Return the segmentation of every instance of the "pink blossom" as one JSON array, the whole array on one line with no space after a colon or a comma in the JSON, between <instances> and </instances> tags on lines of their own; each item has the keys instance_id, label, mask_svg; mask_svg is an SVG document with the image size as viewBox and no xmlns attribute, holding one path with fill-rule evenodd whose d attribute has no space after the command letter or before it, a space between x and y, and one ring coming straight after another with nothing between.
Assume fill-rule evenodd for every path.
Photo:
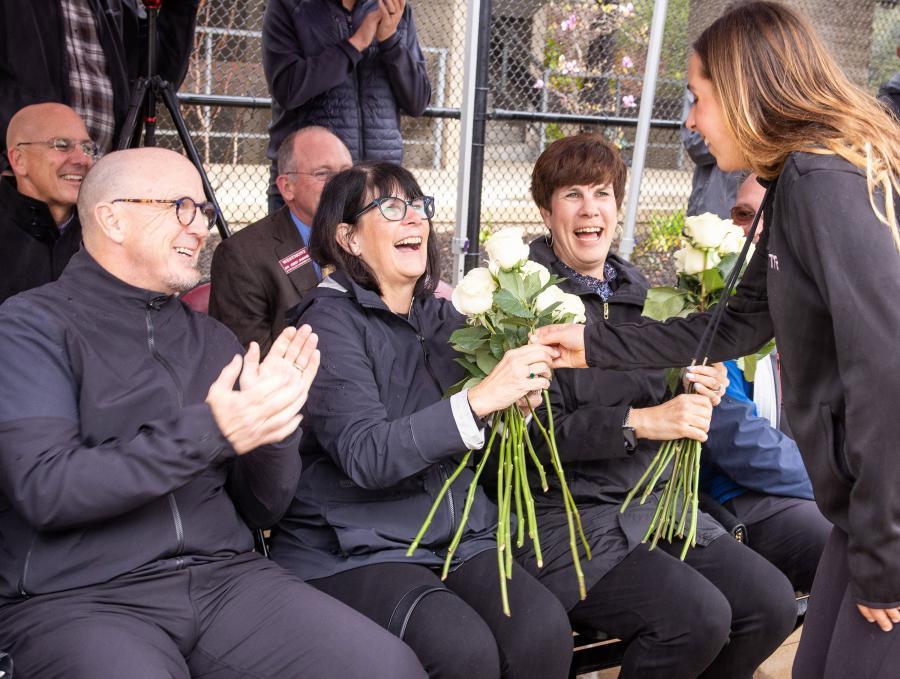
<instances>
[{"instance_id":1,"label":"pink blossom","mask_svg":"<svg viewBox=\"0 0 900 679\"><path fill-rule=\"evenodd\" d=\"M622 58L621 64L623 69L628 69L632 68L634 64L631 58L627 55Z\"/></svg>"},{"instance_id":2,"label":"pink blossom","mask_svg":"<svg viewBox=\"0 0 900 679\"><path fill-rule=\"evenodd\" d=\"M576 24L577 18L575 13L571 13L565 20L561 22L560 27L561 31L570 31L574 30Z\"/></svg>"},{"instance_id":3,"label":"pink blossom","mask_svg":"<svg viewBox=\"0 0 900 679\"><path fill-rule=\"evenodd\" d=\"M534 89L542 89L546 86L543 80L539 78L535 82L533 86Z\"/></svg>"},{"instance_id":4,"label":"pink blossom","mask_svg":"<svg viewBox=\"0 0 900 679\"><path fill-rule=\"evenodd\" d=\"M626 95L622 97L622 105L626 108L636 108L636 103L634 95Z\"/></svg>"}]
</instances>

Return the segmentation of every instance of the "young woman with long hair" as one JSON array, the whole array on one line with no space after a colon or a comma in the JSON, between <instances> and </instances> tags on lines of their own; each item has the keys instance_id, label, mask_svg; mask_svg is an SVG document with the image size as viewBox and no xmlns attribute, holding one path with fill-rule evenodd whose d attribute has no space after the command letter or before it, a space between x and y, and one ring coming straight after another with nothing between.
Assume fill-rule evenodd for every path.
<instances>
[{"instance_id":1,"label":"young woman with long hair","mask_svg":"<svg viewBox=\"0 0 900 679\"><path fill-rule=\"evenodd\" d=\"M894 677L900 657L897 625L900 621L900 423L895 410L900 398L900 243L897 208L900 191L900 127L878 102L847 80L808 23L797 13L775 2L748 2L730 10L700 34L689 63L688 86L695 100L686 124L702 133L722 170L752 168L771 192L757 249L734 296L730 299L708 359L719 360L747 354L775 335L781 352L786 411L812 480L817 503L835 527L821 561L794 670L794 678ZM545 328L537 334L540 342L558 345L561 354L554 367L584 366L632 368L681 365L690 360L711 315L699 314L688 318L615 327L605 323Z\"/></svg>"}]
</instances>

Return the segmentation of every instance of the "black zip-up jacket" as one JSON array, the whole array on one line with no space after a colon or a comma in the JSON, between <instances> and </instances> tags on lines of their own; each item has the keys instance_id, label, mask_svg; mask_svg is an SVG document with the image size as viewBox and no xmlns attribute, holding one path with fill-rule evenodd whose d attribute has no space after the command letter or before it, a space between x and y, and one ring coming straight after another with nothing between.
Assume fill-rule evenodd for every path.
<instances>
[{"instance_id":1,"label":"black zip-up jacket","mask_svg":"<svg viewBox=\"0 0 900 679\"><path fill-rule=\"evenodd\" d=\"M208 316L195 313L176 298L132 287L107 273L83 250L74 256L58 281L10 298L0 308L0 581L0 602L106 582L137 569L150 572L227 558L252 549L252 536L248 526L272 525L286 509L299 477L298 435L238 457L216 425L205 399L211 384L241 347L231 332Z\"/></svg>"},{"instance_id":2,"label":"black zip-up jacket","mask_svg":"<svg viewBox=\"0 0 900 679\"><path fill-rule=\"evenodd\" d=\"M848 534L851 592L858 603L878 607L900 606L900 420L896 412L900 397L900 258L888 227L877 218L870 205L864 173L836 155L791 153L776 183L773 205L765 215L765 228L735 296L731 299L709 358L714 361L734 358L756 350L775 334L781 356L785 410L811 479L817 504L825 516ZM588 365L624 369L689 364L709 316L701 313L684 319L619 325L597 323L589 325L585 335ZM875 203L884 212L884 195L876 192Z\"/></svg>"},{"instance_id":3,"label":"black zip-up jacket","mask_svg":"<svg viewBox=\"0 0 900 679\"><path fill-rule=\"evenodd\" d=\"M623 371L592 368L586 370L556 369L549 392L558 451L592 551L592 559L581 563L588 589L623 560L641 541L657 508L658 494L652 495L643 506L635 500L624 514L620 513L621 502L645 471L661 443L640 438L634 452L627 451L622 429L628 409L657 406L669 397L664 370L638 369ZM535 474L531 474L545 568L538 570L530 547L519 557L523 564L569 608L578 602L579 594L572 571L569 540L561 489L555 474L547 473L549 493L540 493ZM563 291L578 295L584 303L588 322L633 323L641 320L643 306L649 286L644 276L631 264L611 253L606 260L616 269L616 286L612 296L604 302L597 294L568 278L559 284ZM559 276L567 275L555 253L542 237L530 243L531 258ZM698 520L698 544L705 545L726 533L703 513ZM549 471L549 453L541 433L531 425L531 439ZM544 407L536 411L542 422L548 421ZM669 478L669 470L660 477L660 485Z\"/></svg>"},{"instance_id":4,"label":"black zip-up jacket","mask_svg":"<svg viewBox=\"0 0 900 679\"><path fill-rule=\"evenodd\" d=\"M44 102L71 103L65 36L65 25L59 0L3 0L0 4L0 144L5 150L7 125L12 116L24 106ZM127 114L131 80L146 74L146 15L141 0L87 0L97 21L98 37L107 61L108 75L113 88L114 112L117 133ZM193 47L194 26L199 0L166 0L159 14L157 72L177 89L186 75L189 55Z\"/></svg>"},{"instance_id":5,"label":"black zip-up jacket","mask_svg":"<svg viewBox=\"0 0 900 679\"><path fill-rule=\"evenodd\" d=\"M73 210L73 215L62 234L54 221L46 203L18 193L14 177L3 177L0 181L0 260L0 303L15 294L44 284L57 279L73 254L79 249L81 241L81 228L77 213Z\"/></svg>"},{"instance_id":6,"label":"black zip-up jacket","mask_svg":"<svg viewBox=\"0 0 900 679\"><path fill-rule=\"evenodd\" d=\"M392 313L376 293L361 287L339 271L308 293L292 314L311 326L320 338L323 359L306 406L306 431L301 444L304 473L291 506L273 536L272 557L304 579L315 579L367 564L393 562L440 565L459 522L472 476L471 466L463 471L452 485L416 552L409 558L405 552L421 526L436 496L466 450L450 399L443 399L446 389L464 376L447 339L464 321L450 303L428 294L415 298L408 318ZM493 546L497 511L479 487L455 561L459 563Z\"/></svg>"},{"instance_id":7,"label":"black zip-up jacket","mask_svg":"<svg viewBox=\"0 0 900 679\"><path fill-rule=\"evenodd\" d=\"M364 18L377 4L369 0L359 0L351 14L338 0L269 0L263 23L262 56L264 71L273 102L268 157L274 161L281 142L293 131L302 127L317 125L330 129L346 144L354 161L369 160L402 161L401 111L413 116L420 116L430 102L431 90L424 58L419 46L411 5L407 3L395 34L382 43L376 40L360 54L349 42Z\"/></svg>"}]
</instances>

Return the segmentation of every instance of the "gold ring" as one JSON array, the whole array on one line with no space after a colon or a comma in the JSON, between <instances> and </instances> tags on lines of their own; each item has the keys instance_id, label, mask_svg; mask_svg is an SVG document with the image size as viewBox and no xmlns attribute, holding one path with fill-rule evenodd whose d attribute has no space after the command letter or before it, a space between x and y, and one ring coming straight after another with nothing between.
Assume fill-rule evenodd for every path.
<instances>
[{"instance_id":1,"label":"gold ring","mask_svg":"<svg viewBox=\"0 0 900 679\"><path fill-rule=\"evenodd\" d=\"M303 372L303 368L297 364L295 363L291 363L292 367L294 368L302 374Z\"/></svg>"}]
</instances>

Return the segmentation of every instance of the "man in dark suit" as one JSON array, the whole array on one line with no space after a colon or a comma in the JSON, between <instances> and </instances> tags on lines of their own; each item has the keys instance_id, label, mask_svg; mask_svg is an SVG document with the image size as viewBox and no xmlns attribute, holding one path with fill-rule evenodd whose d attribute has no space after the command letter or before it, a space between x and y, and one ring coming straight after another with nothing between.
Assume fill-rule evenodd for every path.
<instances>
[{"instance_id":1,"label":"man in dark suit","mask_svg":"<svg viewBox=\"0 0 900 679\"><path fill-rule=\"evenodd\" d=\"M286 325L285 312L300 301L302 294L317 284L321 276L318 266L311 259L307 249L312 221L324 186L333 175L352 166L350 153L338 137L322 127L307 127L292 133L281 145L278 152L278 167L284 169L277 178L277 185L286 203L281 209L240 231L220 244L213 255L209 313L232 330L244 346L257 340L264 355Z\"/></svg>"}]
</instances>

